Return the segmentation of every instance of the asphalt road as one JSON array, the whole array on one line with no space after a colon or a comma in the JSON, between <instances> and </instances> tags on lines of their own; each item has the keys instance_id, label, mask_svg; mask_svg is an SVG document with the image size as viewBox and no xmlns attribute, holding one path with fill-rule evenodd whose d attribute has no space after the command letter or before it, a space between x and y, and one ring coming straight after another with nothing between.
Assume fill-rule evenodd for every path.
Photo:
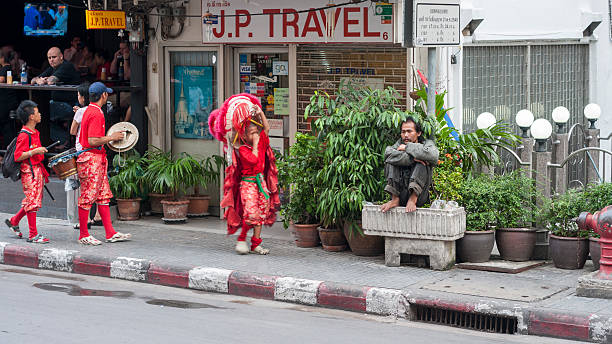
<instances>
[{"instance_id":1,"label":"asphalt road","mask_svg":"<svg viewBox=\"0 0 612 344\"><path fill-rule=\"evenodd\" d=\"M369 343L539 343L571 343L561 340L529 336L491 334L427 324L320 308L152 285L105 278L0 265L0 344L139 343Z\"/></svg>"}]
</instances>

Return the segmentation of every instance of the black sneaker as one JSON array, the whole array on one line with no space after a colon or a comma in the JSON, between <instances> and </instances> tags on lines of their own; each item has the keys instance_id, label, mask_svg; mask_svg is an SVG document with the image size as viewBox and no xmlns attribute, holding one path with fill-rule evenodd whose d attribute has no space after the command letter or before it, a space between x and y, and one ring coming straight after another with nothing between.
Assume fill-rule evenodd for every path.
<instances>
[{"instance_id":1,"label":"black sneaker","mask_svg":"<svg viewBox=\"0 0 612 344\"><path fill-rule=\"evenodd\" d=\"M15 234L18 238L22 238L22 233L21 233L18 225L16 226L12 225L12 224L10 220L11 219L7 219L6 218L5 223Z\"/></svg>"}]
</instances>

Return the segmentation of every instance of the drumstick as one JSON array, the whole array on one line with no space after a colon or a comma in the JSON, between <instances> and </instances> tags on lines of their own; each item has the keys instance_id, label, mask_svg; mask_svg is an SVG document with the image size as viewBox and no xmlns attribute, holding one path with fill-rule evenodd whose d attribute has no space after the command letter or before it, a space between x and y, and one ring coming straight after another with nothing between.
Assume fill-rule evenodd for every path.
<instances>
[{"instance_id":1,"label":"drumstick","mask_svg":"<svg viewBox=\"0 0 612 344\"><path fill-rule=\"evenodd\" d=\"M58 145L59 143L60 145L60 141L57 141L53 143L47 147L45 148L48 150L49 150L54 147Z\"/></svg>"}]
</instances>

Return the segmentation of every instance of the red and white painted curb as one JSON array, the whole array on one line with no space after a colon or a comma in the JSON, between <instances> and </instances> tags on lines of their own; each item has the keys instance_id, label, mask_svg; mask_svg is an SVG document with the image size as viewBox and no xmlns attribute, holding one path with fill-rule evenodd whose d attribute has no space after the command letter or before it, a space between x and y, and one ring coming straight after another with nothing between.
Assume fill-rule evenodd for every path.
<instances>
[{"instance_id":1,"label":"red and white painted curb","mask_svg":"<svg viewBox=\"0 0 612 344\"><path fill-rule=\"evenodd\" d=\"M518 333L586 341L603 342L612 341L612 318L595 315L573 315L552 310L532 309L525 307L510 306L502 302L488 300L479 302L470 302L454 300L443 300L420 292L363 286L288 277L282 277L209 267L196 267L188 268L177 266L170 266L144 259L125 257L107 258L75 251L33 246L23 246L0 242L0 263L42 269L115 278L167 286L195 289L205 291L331 308L387 316L392 316L411 319L413 316L410 309L411 304L456 311L517 317Z\"/></svg>"}]
</instances>

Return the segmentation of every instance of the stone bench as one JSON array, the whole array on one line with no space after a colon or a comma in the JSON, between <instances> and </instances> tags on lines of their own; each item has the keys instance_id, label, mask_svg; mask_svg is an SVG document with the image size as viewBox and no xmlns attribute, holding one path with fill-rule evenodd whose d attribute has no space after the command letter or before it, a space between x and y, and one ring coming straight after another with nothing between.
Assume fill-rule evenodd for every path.
<instances>
[{"instance_id":1,"label":"stone bench","mask_svg":"<svg viewBox=\"0 0 612 344\"><path fill-rule=\"evenodd\" d=\"M362 225L365 235L385 236L385 266L400 266L400 254L429 256L430 267L435 270L445 270L451 268L455 262L455 241L463 237L466 225L466 215L464 208L442 209L418 208L415 212L406 213L404 207L396 207L385 213L381 212L378 205L363 205L362 216Z\"/></svg>"}]
</instances>

